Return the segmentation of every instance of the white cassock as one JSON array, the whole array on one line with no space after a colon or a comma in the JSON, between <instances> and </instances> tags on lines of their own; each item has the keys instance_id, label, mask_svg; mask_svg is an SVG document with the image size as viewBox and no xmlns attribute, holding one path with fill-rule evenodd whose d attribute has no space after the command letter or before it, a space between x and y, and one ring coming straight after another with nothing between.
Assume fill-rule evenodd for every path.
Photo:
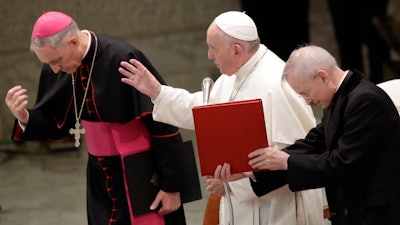
<instances>
[{"instance_id":1,"label":"white cassock","mask_svg":"<svg viewBox=\"0 0 400 225\"><path fill-rule=\"evenodd\" d=\"M384 90L389 96L395 105L400 116L400 79L393 79L381 83L376 85L378 86Z\"/></svg>"},{"instance_id":2,"label":"white cassock","mask_svg":"<svg viewBox=\"0 0 400 225\"><path fill-rule=\"evenodd\" d=\"M258 98L262 99L263 104L269 145L282 148L293 143L297 139L303 138L311 128L315 127L315 118L311 109L300 96L291 89L287 82L280 82L285 62L261 44L259 49L253 57L232 76L222 75L216 80L210 94L209 104L252 99ZM252 190L249 179L243 179L229 183L234 214L234 223L240 225L293 225L297 224L320 225L324 223L322 211L323 207L323 197L322 189L315 189L293 193L289 190L288 184L261 197L257 197ZM162 86L159 96L153 101L154 105L153 115L154 120L170 124L182 128L194 130L194 125L192 114L192 108L203 104L203 92L190 93L183 89ZM220 208L220 225L229 225L229 212L226 199L222 197Z\"/></svg>"}]
</instances>

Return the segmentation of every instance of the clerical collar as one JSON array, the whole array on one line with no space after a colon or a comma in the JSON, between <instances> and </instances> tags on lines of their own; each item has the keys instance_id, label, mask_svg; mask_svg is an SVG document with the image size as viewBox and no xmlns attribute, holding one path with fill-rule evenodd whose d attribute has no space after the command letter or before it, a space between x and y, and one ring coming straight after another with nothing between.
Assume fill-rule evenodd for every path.
<instances>
[{"instance_id":1,"label":"clerical collar","mask_svg":"<svg viewBox=\"0 0 400 225\"><path fill-rule=\"evenodd\" d=\"M349 70L345 71L345 72L340 81L337 87L335 92L337 92L344 80L348 74L349 72Z\"/></svg>"},{"instance_id":2,"label":"clerical collar","mask_svg":"<svg viewBox=\"0 0 400 225\"><path fill-rule=\"evenodd\" d=\"M260 44L259 48L255 54L234 74L236 75L236 79L235 83L241 83L242 80L245 79L246 76L249 75L257 64L262 58L268 50L265 45L261 44Z\"/></svg>"},{"instance_id":3,"label":"clerical collar","mask_svg":"<svg viewBox=\"0 0 400 225\"><path fill-rule=\"evenodd\" d=\"M90 63L91 59L91 58L85 56L91 55L89 54L88 54L91 48L92 41L92 37L91 33L87 30L83 30L80 32L88 34L87 35L88 39L88 40L85 52L82 59L82 63L86 63L86 64Z\"/></svg>"}]
</instances>

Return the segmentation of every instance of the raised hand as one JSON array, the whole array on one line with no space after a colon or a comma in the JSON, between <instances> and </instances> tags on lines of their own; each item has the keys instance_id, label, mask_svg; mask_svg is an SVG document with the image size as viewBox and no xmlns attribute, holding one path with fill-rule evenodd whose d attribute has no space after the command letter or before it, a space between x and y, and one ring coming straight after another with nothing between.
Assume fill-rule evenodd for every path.
<instances>
[{"instance_id":1,"label":"raised hand","mask_svg":"<svg viewBox=\"0 0 400 225\"><path fill-rule=\"evenodd\" d=\"M28 123L29 118L29 114L26 108L28 104L28 99L27 90L18 85L10 89L7 93L5 100L5 102L8 107L16 119L18 119L21 123L26 124Z\"/></svg>"},{"instance_id":2,"label":"raised hand","mask_svg":"<svg viewBox=\"0 0 400 225\"><path fill-rule=\"evenodd\" d=\"M142 93L148 96L152 99L155 99L159 94L161 89L161 85L157 79L154 76L142 63L135 59L130 59L129 62L123 61L120 63L121 67L117 70L126 77L121 79L122 82L132 86Z\"/></svg>"}]
</instances>

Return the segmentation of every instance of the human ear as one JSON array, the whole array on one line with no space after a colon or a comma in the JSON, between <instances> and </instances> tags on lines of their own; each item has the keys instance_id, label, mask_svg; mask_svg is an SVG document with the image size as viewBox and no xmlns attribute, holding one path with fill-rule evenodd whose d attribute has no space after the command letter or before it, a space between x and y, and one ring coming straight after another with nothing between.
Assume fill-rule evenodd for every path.
<instances>
[{"instance_id":1,"label":"human ear","mask_svg":"<svg viewBox=\"0 0 400 225\"><path fill-rule=\"evenodd\" d=\"M243 50L242 46L238 44L233 44L234 50L234 54L237 55L241 54L241 53Z\"/></svg>"},{"instance_id":2,"label":"human ear","mask_svg":"<svg viewBox=\"0 0 400 225\"><path fill-rule=\"evenodd\" d=\"M325 70L317 70L316 75L316 76L322 80L324 82L328 80L329 79L329 75L328 74Z\"/></svg>"},{"instance_id":3,"label":"human ear","mask_svg":"<svg viewBox=\"0 0 400 225\"><path fill-rule=\"evenodd\" d=\"M75 46L79 46L79 40L76 36L72 36L68 38L67 43L69 45Z\"/></svg>"}]
</instances>

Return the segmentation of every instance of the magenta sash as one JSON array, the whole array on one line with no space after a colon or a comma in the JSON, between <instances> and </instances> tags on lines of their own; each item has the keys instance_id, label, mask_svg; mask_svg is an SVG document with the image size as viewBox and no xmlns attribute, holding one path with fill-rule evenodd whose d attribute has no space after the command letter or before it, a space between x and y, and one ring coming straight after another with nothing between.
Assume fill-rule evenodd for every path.
<instances>
[{"instance_id":1,"label":"magenta sash","mask_svg":"<svg viewBox=\"0 0 400 225\"><path fill-rule=\"evenodd\" d=\"M122 166L123 166L125 188L127 197L128 205L132 212L132 206L130 200L123 157L137 153L147 151L150 149L150 135L148 130L144 123L141 119L136 119L124 124L111 122L91 122L82 120L82 125L85 129L85 139L88 151L91 155L98 156L112 156L121 155ZM131 221L131 225L164 225L164 221L163 216L161 216L156 213L151 213L136 217L130 212Z\"/></svg>"}]
</instances>

